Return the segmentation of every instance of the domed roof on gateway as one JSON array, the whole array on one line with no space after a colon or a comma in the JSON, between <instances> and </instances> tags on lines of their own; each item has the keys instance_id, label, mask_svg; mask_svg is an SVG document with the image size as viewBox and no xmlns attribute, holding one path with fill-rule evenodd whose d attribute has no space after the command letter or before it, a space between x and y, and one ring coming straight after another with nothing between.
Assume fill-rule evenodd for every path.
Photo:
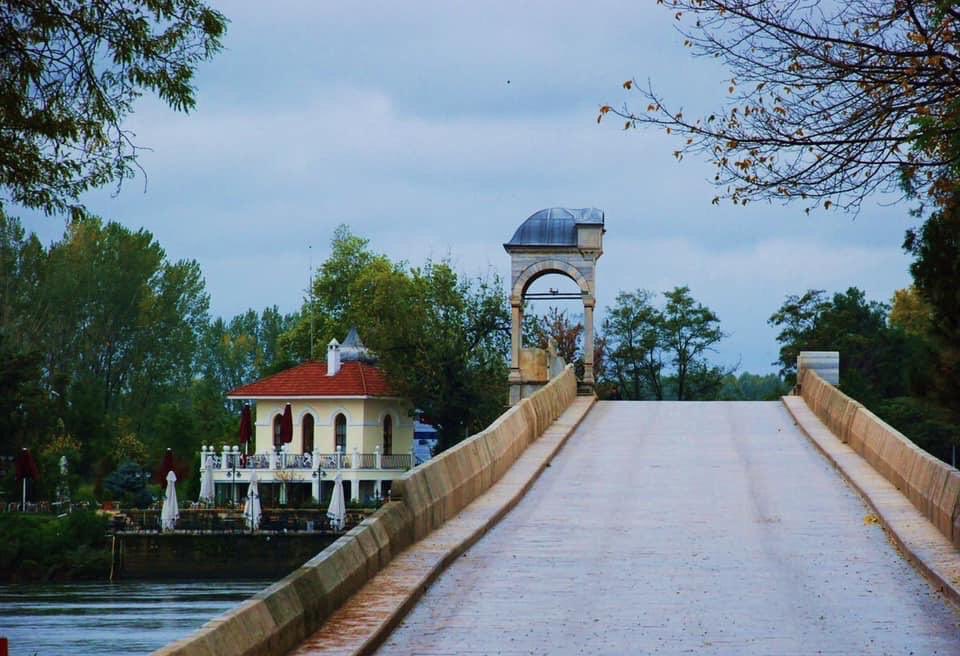
<instances>
[{"instance_id":1,"label":"domed roof on gateway","mask_svg":"<svg viewBox=\"0 0 960 656\"><path fill-rule=\"evenodd\" d=\"M595 208L586 208L576 209L555 207L541 210L533 214L521 224L505 247L524 246L565 246L574 247L578 244L576 226L586 224L604 225L604 212Z\"/></svg>"}]
</instances>

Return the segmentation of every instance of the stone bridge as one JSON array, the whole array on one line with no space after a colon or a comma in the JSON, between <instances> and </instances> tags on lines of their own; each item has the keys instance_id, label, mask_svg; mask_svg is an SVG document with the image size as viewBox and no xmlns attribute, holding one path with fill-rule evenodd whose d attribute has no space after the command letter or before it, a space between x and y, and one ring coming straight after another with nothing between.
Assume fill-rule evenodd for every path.
<instances>
[{"instance_id":1,"label":"stone bridge","mask_svg":"<svg viewBox=\"0 0 960 656\"><path fill-rule=\"evenodd\" d=\"M161 653L170 655L371 653L430 654L675 653L745 654L960 654L960 551L960 473L928 455L809 369L802 372L799 395L777 402L598 402L576 394L576 381L569 370L507 412L488 429L404 476L384 508L295 572Z\"/></svg>"}]
</instances>

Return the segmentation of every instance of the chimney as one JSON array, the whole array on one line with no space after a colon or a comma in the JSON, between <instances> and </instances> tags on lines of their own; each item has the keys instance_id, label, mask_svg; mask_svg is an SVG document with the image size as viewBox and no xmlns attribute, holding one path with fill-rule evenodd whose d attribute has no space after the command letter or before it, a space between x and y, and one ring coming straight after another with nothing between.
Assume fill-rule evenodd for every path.
<instances>
[{"instance_id":1,"label":"chimney","mask_svg":"<svg viewBox=\"0 0 960 656\"><path fill-rule=\"evenodd\" d=\"M341 366L340 355L340 343L334 338L328 343L327 364L327 376L335 376L339 371Z\"/></svg>"}]
</instances>

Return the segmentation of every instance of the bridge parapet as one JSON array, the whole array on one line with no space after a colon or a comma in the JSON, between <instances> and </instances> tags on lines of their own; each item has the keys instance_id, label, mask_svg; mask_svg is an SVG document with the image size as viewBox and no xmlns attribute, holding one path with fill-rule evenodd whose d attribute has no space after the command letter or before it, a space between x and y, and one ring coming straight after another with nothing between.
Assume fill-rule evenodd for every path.
<instances>
[{"instance_id":1,"label":"bridge parapet","mask_svg":"<svg viewBox=\"0 0 960 656\"><path fill-rule=\"evenodd\" d=\"M945 537L960 548L960 472L921 449L901 433L883 421L862 405L826 381L814 370L808 368L800 372L798 382L804 401L832 432L861 456L880 474L903 493L919 511L927 517Z\"/></svg>"},{"instance_id":2,"label":"bridge parapet","mask_svg":"<svg viewBox=\"0 0 960 656\"><path fill-rule=\"evenodd\" d=\"M294 572L233 609L211 621L187 637L154 653L166 656L263 656L288 652L319 628L324 620L392 560L395 555L445 522L498 481L532 441L538 438L577 397L577 383L571 364L563 372L534 394L508 410L483 431L412 470L393 483L390 502Z\"/></svg>"}]
</instances>

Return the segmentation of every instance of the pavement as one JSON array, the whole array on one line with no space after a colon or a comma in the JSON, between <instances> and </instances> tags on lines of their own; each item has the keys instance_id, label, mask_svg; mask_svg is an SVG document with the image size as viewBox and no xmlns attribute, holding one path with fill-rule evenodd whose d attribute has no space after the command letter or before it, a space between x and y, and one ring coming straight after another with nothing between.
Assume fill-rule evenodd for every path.
<instances>
[{"instance_id":1,"label":"pavement","mask_svg":"<svg viewBox=\"0 0 960 656\"><path fill-rule=\"evenodd\" d=\"M384 654L567 654L960 654L960 612L897 553L875 514L808 440L781 402L598 402L518 505L438 577L380 647Z\"/></svg>"}]
</instances>

